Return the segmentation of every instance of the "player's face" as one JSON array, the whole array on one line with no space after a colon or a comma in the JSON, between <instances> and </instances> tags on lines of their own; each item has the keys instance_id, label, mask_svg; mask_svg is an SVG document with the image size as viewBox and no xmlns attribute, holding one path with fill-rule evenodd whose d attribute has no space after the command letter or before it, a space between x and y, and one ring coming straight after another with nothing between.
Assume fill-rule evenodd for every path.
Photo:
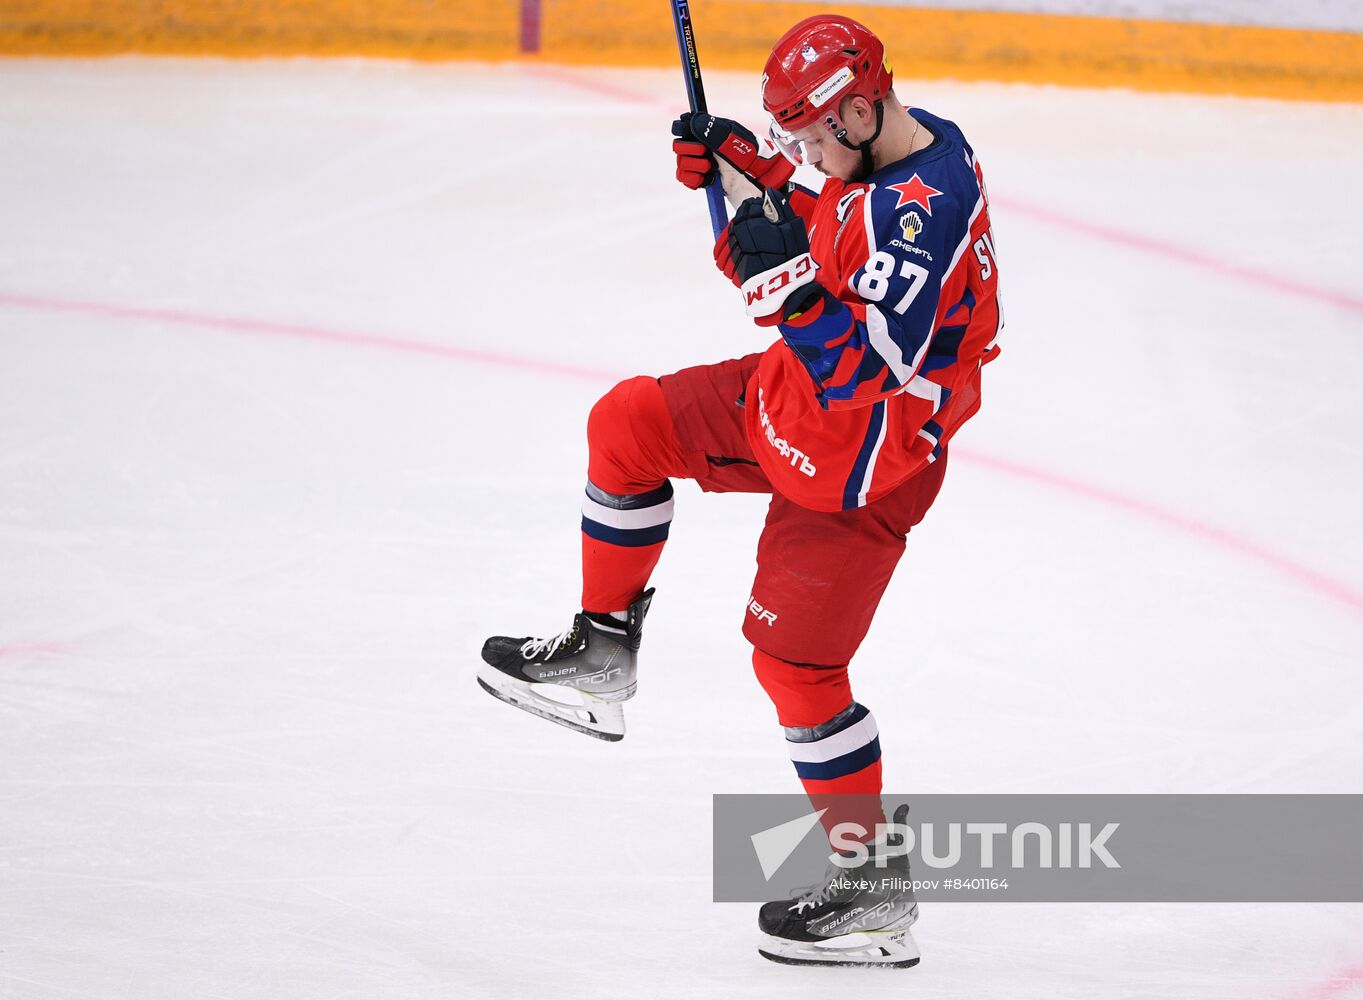
<instances>
[{"instance_id":1,"label":"player's face","mask_svg":"<svg viewBox=\"0 0 1363 1000\"><path fill-rule=\"evenodd\" d=\"M868 114L874 114L871 104L859 97L842 102L842 121L830 115L826 123L817 123L789 134L773 124L771 138L787 157L798 165L810 165L825 175L847 181L861 180L862 158L860 152L838 140L837 131L845 129L845 138L854 146L874 134L874 125L867 122Z\"/></svg>"},{"instance_id":2,"label":"player's face","mask_svg":"<svg viewBox=\"0 0 1363 1000\"><path fill-rule=\"evenodd\" d=\"M839 143L833 131L820 122L789 134L773 124L770 135L773 141L790 160L798 166L812 166L827 176L839 177L845 180L851 177L843 172L848 168L848 158L842 154L852 152ZM859 158L854 155L851 162L854 167Z\"/></svg>"},{"instance_id":3,"label":"player's face","mask_svg":"<svg viewBox=\"0 0 1363 1000\"><path fill-rule=\"evenodd\" d=\"M819 138L820 154L814 165L817 170L827 176L846 181L857 180L861 165L860 153L843 145L830 133Z\"/></svg>"}]
</instances>

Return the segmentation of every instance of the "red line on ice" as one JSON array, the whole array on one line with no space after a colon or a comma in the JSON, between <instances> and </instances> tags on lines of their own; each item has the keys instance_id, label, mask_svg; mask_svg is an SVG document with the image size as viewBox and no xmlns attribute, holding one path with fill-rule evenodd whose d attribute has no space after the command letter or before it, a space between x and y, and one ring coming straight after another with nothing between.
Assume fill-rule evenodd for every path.
<instances>
[{"instance_id":1,"label":"red line on ice","mask_svg":"<svg viewBox=\"0 0 1363 1000\"><path fill-rule=\"evenodd\" d=\"M1037 483L1114 508L1120 509L1260 562L1304 587L1363 613L1363 593L1346 583L1272 550L1252 540L1244 538L1215 525L1161 506L1156 503L1070 478L1044 469L977 452L971 449L953 445L951 452L952 459L963 459L1007 475Z\"/></svg>"},{"instance_id":2,"label":"red line on ice","mask_svg":"<svg viewBox=\"0 0 1363 1000\"><path fill-rule=\"evenodd\" d=\"M1333 975L1328 979L1299 994L1293 995L1289 1000L1330 1000L1357 986L1363 986L1363 964L1343 969Z\"/></svg>"},{"instance_id":3,"label":"red line on ice","mask_svg":"<svg viewBox=\"0 0 1363 1000\"><path fill-rule=\"evenodd\" d=\"M668 110L669 114L682 110L685 106L681 98L671 101L651 96L643 93L585 77L551 65L541 64L525 68L526 74L574 87L586 91L627 103L655 107Z\"/></svg>"},{"instance_id":4,"label":"red line on ice","mask_svg":"<svg viewBox=\"0 0 1363 1000\"><path fill-rule=\"evenodd\" d=\"M623 373L380 335L336 330L311 325L283 323L181 311L0 293L0 306L151 321L186 327L295 338L428 356L588 380L599 383L612 383L624 377ZM1257 561L1306 588L1363 613L1363 594L1351 585L1215 525L1138 498L1032 466L954 446L953 455L1003 474L1014 476L1141 517Z\"/></svg>"},{"instance_id":5,"label":"red line on ice","mask_svg":"<svg viewBox=\"0 0 1363 1000\"><path fill-rule=\"evenodd\" d=\"M422 341L334 329L304 324L292 324L173 310L0 293L0 305L57 312L92 314L110 317L153 321L172 325L306 339L439 357L447 359L494 365L595 381L612 378L610 374L599 370L557 362L523 358L491 352Z\"/></svg>"},{"instance_id":6,"label":"red line on ice","mask_svg":"<svg viewBox=\"0 0 1363 1000\"><path fill-rule=\"evenodd\" d=\"M54 641L35 641L33 642L17 642L0 644L0 659L6 658L48 653L60 653L65 651L69 648L67 644Z\"/></svg>"},{"instance_id":7,"label":"red line on ice","mask_svg":"<svg viewBox=\"0 0 1363 1000\"><path fill-rule=\"evenodd\" d=\"M1285 276L1194 251L1182 246L1060 213L1053 210L1007 198L991 199L991 206L999 207L1010 213L1027 216L1043 223L1077 232L1096 239L1200 267L1227 277L1281 292L1311 299L1354 311L1363 312L1363 298L1332 289L1311 285Z\"/></svg>"}]
</instances>

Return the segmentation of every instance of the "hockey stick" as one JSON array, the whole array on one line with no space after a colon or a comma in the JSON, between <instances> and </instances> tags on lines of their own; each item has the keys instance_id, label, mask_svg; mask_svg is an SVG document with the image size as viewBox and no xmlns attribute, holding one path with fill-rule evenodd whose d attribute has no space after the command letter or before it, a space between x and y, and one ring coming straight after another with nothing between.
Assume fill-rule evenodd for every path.
<instances>
[{"instance_id":1,"label":"hockey stick","mask_svg":"<svg viewBox=\"0 0 1363 1000\"><path fill-rule=\"evenodd\" d=\"M671 0L672 13L683 69L690 109L694 113L707 113L707 109L688 0ZM706 188L706 193L713 232L716 239L727 223L727 209L721 181L716 170L716 176Z\"/></svg>"}]
</instances>

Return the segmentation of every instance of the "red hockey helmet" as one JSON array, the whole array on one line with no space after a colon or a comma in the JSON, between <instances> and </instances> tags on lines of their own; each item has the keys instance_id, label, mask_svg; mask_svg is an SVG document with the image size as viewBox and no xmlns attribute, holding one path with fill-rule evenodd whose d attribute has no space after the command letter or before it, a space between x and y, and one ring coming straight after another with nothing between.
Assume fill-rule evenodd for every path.
<instances>
[{"instance_id":1,"label":"red hockey helmet","mask_svg":"<svg viewBox=\"0 0 1363 1000\"><path fill-rule=\"evenodd\" d=\"M762 80L763 103L779 130L791 135L819 121L834 134L842 128L838 108L843 98L858 94L875 103L885 99L891 88L894 76L885 62L884 46L872 31L857 21L840 15L822 14L800 21L776 42L767 61Z\"/></svg>"}]
</instances>

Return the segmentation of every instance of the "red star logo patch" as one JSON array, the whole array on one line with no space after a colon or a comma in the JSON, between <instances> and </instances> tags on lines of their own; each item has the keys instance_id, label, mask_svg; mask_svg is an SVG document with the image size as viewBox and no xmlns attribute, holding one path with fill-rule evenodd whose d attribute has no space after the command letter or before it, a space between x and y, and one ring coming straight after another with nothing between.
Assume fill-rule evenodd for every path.
<instances>
[{"instance_id":1,"label":"red star logo patch","mask_svg":"<svg viewBox=\"0 0 1363 1000\"><path fill-rule=\"evenodd\" d=\"M932 213L930 202L932 197L937 196L943 193L923 183L916 172L909 181L900 184L888 185L888 189L896 192L899 196L896 210L911 204L918 204L930 217Z\"/></svg>"}]
</instances>

